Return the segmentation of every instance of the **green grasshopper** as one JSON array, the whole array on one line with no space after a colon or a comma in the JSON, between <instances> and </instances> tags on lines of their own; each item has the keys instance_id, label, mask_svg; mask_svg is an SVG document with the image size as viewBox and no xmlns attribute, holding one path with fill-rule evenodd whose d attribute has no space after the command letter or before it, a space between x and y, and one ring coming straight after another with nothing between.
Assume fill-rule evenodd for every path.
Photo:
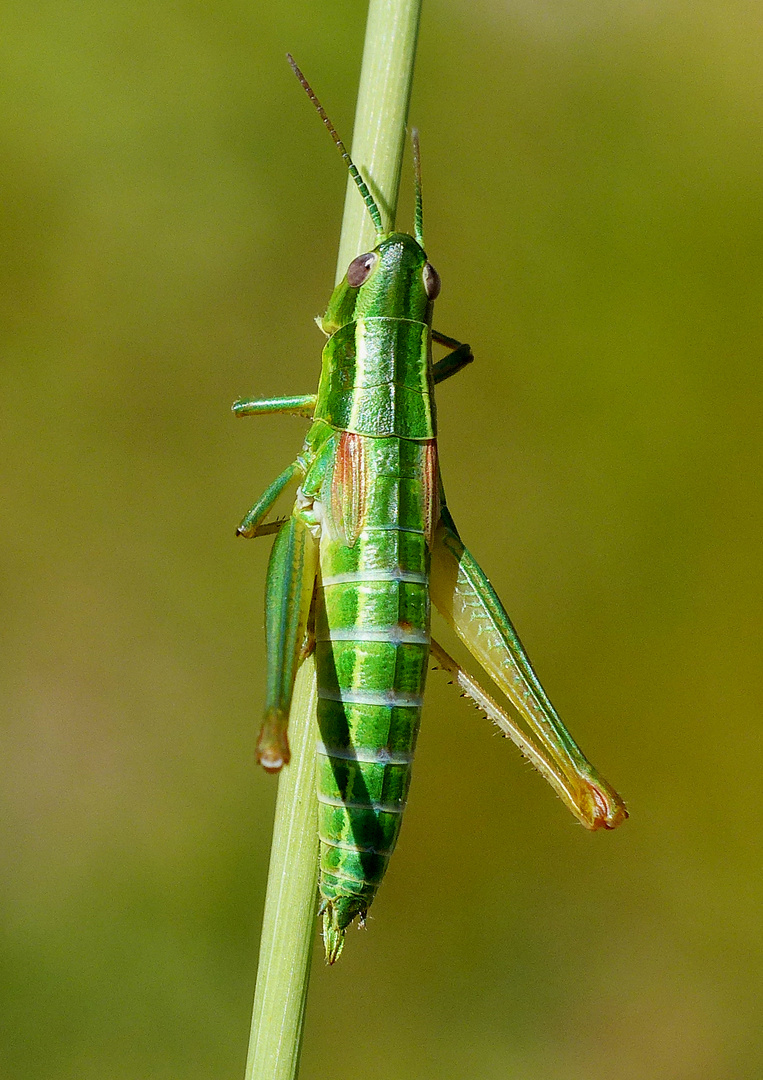
<instances>
[{"instance_id":1,"label":"green grasshopper","mask_svg":"<svg viewBox=\"0 0 763 1080\"><path fill-rule=\"evenodd\" d=\"M236 532L245 537L276 533L266 577L267 706L257 748L258 760L268 772L278 772L289 760L287 724L296 671L307 649L315 649L318 691L317 789L320 851L320 897L326 958L333 964L342 950L345 929L358 916L362 923L395 847L406 802L430 653L466 694L511 736L587 829L614 828L628 815L620 798L589 763L566 730L538 680L507 613L482 570L462 542L446 504L438 465L434 387L473 361L470 348L432 329L433 304L440 290L440 278L428 259L423 238L420 163L417 135L414 131L415 235L384 231L378 206L306 79L289 55L291 65L334 140L366 204L378 234L375 249L354 258L319 324L326 337L318 394L236 402L234 414L293 413L313 420L302 450L248 512ZM529 735L430 637L431 600L522 717ZM292 513L285 521L264 521L279 495L291 484L298 484ZM432 340L451 350L435 363L432 358Z\"/></svg>"}]
</instances>

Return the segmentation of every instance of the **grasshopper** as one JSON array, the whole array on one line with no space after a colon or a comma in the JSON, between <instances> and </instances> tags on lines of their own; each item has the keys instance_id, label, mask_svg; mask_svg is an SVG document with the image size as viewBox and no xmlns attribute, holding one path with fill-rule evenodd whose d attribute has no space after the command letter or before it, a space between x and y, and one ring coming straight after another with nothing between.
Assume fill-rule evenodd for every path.
<instances>
[{"instance_id":1,"label":"grasshopper","mask_svg":"<svg viewBox=\"0 0 763 1080\"><path fill-rule=\"evenodd\" d=\"M505 609L478 563L464 546L446 504L438 462L434 388L474 360L469 346L434 331L431 317L441 284L424 245L419 146L414 131L415 233L385 232L378 206L306 79L289 55L291 65L344 158L377 230L376 247L352 260L318 324L327 338L317 394L235 402L236 416L289 412L312 420L302 450L247 513L237 531L244 538L276 533L267 573L266 606L267 702L256 755L267 772L278 772L289 760L287 724L296 671L307 647L315 650L318 691L317 789L320 856L320 904L327 961L333 964L342 950L345 930L356 917L363 921L395 847L406 802L430 654L468 696L511 736L587 829L614 828L628 815L622 800L590 764L567 731L540 684ZM432 602L522 717L527 732L430 637L430 606ZM265 521L277 498L292 484L298 485L293 509L286 521ZM433 363L432 341L450 350Z\"/></svg>"}]
</instances>

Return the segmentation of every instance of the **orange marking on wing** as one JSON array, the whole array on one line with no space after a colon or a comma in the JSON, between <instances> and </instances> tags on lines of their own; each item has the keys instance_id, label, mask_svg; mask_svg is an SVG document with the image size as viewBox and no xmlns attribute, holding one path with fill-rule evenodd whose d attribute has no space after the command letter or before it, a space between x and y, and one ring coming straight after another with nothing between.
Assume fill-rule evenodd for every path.
<instances>
[{"instance_id":1,"label":"orange marking on wing","mask_svg":"<svg viewBox=\"0 0 763 1080\"><path fill-rule=\"evenodd\" d=\"M438 453L436 440L432 439L424 443L424 463L422 480L424 503L424 526L427 543L431 549L435 530L440 518Z\"/></svg>"},{"instance_id":2,"label":"orange marking on wing","mask_svg":"<svg viewBox=\"0 0 763 1080\"><path fill-rule=\"evenodd\" d=\"M332 514L337 527L349 546L353 546L363 527L368 507L369 481L366 458L365 437L354 433L343 431L338 442L332 478L331 501Z\"/></svg>"}]
</instances>

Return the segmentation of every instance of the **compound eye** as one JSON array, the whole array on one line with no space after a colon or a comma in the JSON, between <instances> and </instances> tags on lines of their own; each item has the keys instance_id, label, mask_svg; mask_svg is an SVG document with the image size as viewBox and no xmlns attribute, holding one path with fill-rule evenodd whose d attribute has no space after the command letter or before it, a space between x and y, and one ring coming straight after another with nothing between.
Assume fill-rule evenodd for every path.
<instances>
[{"instance_id":1,"label":"compound eye","mask_svg":"<svg viewBox=\"0 0 763 1080\"><path fill-rule=\"evenodd\" d=\"M350 263L347 273L347 281L350 286L356 288L361 286L367 279L371 271L377 260L377 255L372 252L358 256Z\"/></svg>"},{"instance_id":2,"label":"compound eye","mask_svg":"<svg viewBox=\"0 0 763 1080\"><path fill-rule=\"evenodd\" d=\"M441 291L441 280L438 273L430 263L425 263L423 270L423 279L425 290L429 300L435 300Z\"/></svg>"}]
</instances>

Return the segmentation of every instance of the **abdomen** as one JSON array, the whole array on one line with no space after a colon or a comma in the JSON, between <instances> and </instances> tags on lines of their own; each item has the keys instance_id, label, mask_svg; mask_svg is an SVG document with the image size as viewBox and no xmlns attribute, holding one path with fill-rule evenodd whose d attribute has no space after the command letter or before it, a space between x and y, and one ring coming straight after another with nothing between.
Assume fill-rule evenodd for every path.
<instances>
[{"instance_id":1,"label":"abdomen","mask_svg":"<svg viewBox=\"0 0 763 1080\"><path fill-rule=\"evenodd\" d=\"M319 730L318 781L321 897L327 936L333 931L338 956L343 930L357 914L362 917L373 899L395 845L405 807L420 717L429 653L429 556L427 532L431 510L432 445L401 438L364 438L363 452L369 483L361 528L353 545L323 532L315 616Z\"/></svg>"}]
</instances>

